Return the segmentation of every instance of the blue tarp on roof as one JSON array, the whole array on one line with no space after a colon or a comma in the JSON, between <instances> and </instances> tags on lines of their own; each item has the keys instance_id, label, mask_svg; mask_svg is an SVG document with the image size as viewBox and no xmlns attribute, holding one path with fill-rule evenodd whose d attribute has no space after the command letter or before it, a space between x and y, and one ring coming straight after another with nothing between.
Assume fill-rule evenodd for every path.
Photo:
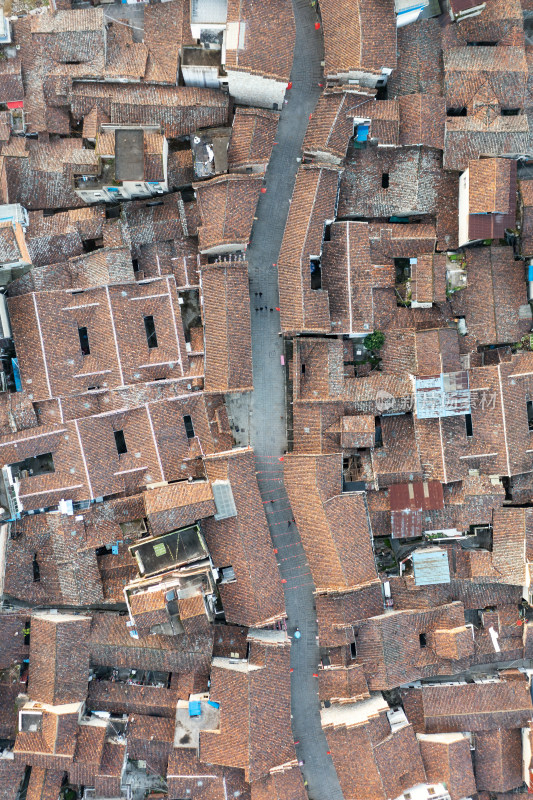
<instances>
[{"instance_id":1,"label":"blue tarp on roof","mask_svg":"<svg viewBox=\"0 0 533 800\"><path fill-rule=\"evenodd\" d=\"M209 700L207 702L209 706L213 707L213 708L217 709L220 707L220 703L215 701Z\"/></svg>"},{"instance_id":2,"label":"blue tarp on roof","mask_svg":"<svg viewBox=\"0 0 533 800\"><path fill-rule=\"evenodd\" d=\"M13 358L12 361L13 373L16 390L18 392L22 391L22 387L19 367L18 362L18 358Z\"/></svg>"},{"instance_id":3,"label":"blue tarp on roof","mask_svg":"<svg viewBox=\"0 0 533 800\"><path fill-rule=\"evenodd\" d=\"M201 702L199 701L189 701L189 716L192 717L196 717L201 715Z\"/></svg>"},{"instance_id":4,"label":"blue tarp on roof","mask_svg":"<svg viewBox=\"0 0 533 800\"><path fill-rule=\"evenodd\" d=\"M369 124L361 124L357 126L356 141L361 142L366 142L368 138L369 128Z\"/></svg>"}]
</instances>

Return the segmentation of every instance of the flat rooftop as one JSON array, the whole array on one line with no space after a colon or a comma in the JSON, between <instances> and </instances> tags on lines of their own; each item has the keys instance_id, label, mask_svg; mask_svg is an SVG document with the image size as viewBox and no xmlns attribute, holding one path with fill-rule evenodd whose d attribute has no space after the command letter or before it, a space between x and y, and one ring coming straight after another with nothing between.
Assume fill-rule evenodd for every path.
<instances>
[{"instance_id":1,"label":"flat rooftop","mask_svg":"<svg viewBox=\"0 0 533 800\"><path fill-rule=\"evenodd\" d=\"M132 181L143 180L144 176L144 133L142 129L117 129L115 132L115 178L119 181Z\"/></svg>"}]
</instances>

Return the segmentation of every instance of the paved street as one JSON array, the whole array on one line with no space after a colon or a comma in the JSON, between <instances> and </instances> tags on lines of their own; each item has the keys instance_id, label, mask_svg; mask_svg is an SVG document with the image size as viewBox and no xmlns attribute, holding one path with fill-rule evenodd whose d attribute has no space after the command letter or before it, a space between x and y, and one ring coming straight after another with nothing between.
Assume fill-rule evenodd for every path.
<instances>
[{"instance_id":1,"label":"paved street","mask_svg":"<svg viewBox=\"0 0 533 800\"><path fill-rule=\"evenodd\" d=\"M255 451L260 491L265 504L274 546L278 549L281 577L287 581L284 585L289 631L299 628L302 636L292 646L292 701L293 729L297 752L312 800L342 800L342 794L320 725L316 672L318 661L317 627L312 580L296 526L291 522L292 514L282 480L282 464L278 459L286 449L285 392L285 371L281 363L282 348L279 314L275 309L279 304L276 266L307 124L321 90L322 32L315 30L316 15L308 0L293 0L296 23L296 46L291 78L293 84L282 112L272 156L266 177L266 194L260 196L248 257L251 282L250 286L254 387L250 425L250 441ZM242 419L242 427L248 427L248 419Z\"/></svg>"}]
</instances>

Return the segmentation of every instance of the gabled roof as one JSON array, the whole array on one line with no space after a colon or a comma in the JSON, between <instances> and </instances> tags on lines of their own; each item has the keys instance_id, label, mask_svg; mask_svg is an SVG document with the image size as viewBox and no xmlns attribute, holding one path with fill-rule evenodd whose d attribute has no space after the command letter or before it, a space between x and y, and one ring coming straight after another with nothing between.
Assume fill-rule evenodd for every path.
<instances>
[{"instance_id":1,"label":"gabled roof","mask_svg":"<svg viewBox=\"0 0 533 800\"><path fill-rule=\"evenodd\" d=\"M325 0L321 5L321 16L324 29L325 73L330 76L355 71L362 71L380 75L382 66L391 69L396 68L396 21L393 0L380 0L376 3L371 3L366 0L348 4L339 3L334 0Z\"/></svg>"},{"instance_id":2,"label":"gabled roof","mask_svg":"<svg viewBox=\"0 0 533 800\"><path fill-rule=\"evenodd\" d=\"M363 494L343 493L342 455L302 456L292 454L285 457L284 469L285 481L291 505L317 590L343 590L377 581L377 575L373 556L371 535Z\"/></svg>"},{"instance_id":3,"label":"gabled roof","mask_svg":"<svg viewBox=\"0 0 533 800\"><path fill-rule=\"evenodd\" d=\"M220 176L193 185L196 195L200 219L198 232L200 253L205 253L239 249L244 251L249 241L256 207L263 180L263 175L245 175L234 174Z\"/></svg>"},{"instance_id":4,"label":"gabled roof","mask_svg":"<svg viewBox=\"0 0 533 800\"><path fill-rule=\"evenodd\" d=\"M277 632L266 631L273 637L258 641L251 639L249 661L234 663L229 659L215 658L212 665L210 699L220 704L220 731L201 731L199 756L202 761L243 769L247 781L254 781L268 774L272 767L292 760L295 754L290 721L290 646L288 640L281 641Z\"/></svg>"},{"instance_id":5,"label":"gabled roof","mask_svg":"<svg viewBox=\"0 0 533 800\"><path fill-rule=\"evenodd\" d=\"M215 567L233 566L235 581L219 584L219 590L227 621L232 624L261 626L285 616L285 605L265 512L265 508L258 490L253 451L242 449L207 457L204 462L208 478L212 480L229 480L237 512L236 516L218 520L210 518L202 522L202 531Z\"/></svg>"},{"instance_id":6,"label":"gabled roof","mask_svg":"<svg viewBox=\"0 0 533 800\"><path fill-rule=\"evenodd\" d=\"M246 108L238 106L235 111L228 150L228 168L230 172L250 166L266 167L270 158L279 118L279 114L270 110L254 108Z\"/></svg>"},{"instance_id":7,"label":"gabled roof","mask_svg":"<svg viewBox=\"0 0 533 800\"><path fill-rule=\"evenodd\" d=\"M201 283L203 302L204 332L205 352L204 356L205 372L204 389L208 392L250 391L253 387L251 330L250 321L250 287L248 277L248 266L246 262L223 262L218 264L207 265L201 269Z\"/></svg>"},{"instance_id":8,"label":"gabled roof","mask_svg":"<svg viewBox=\"0 0 533 800\"><path fill-rule=\"evenodd\" d=\"M89 661L88 634L90 627L90 617L67 614L36 613L32 615L31 626L29 695L32 700L50 704L64 704L81 702L85 700L89 675Z\"/></svg>"},{"instance_id":9,"label":"gabled roof","mask_svg":"<svg viewBox=\"0 0 533 800\"><path fill-rule=\"evenodd\" d=\"M251 0L229 0L227 8L226 59L225 69L250 73L281 81L288 81L290 76L295 38L295 26L291 2L287 0L272 0L266 5L258 5Z\"/></svg>"},{"instance_id":10,"label":"gabled roof","mask_svg":"<svg viewBox=\"0 0 533 800\"><path fill-rule=\"evenodd\" d=\"M418 730L429 733L460 731L493 731L503 728L519 728L527 726L532 717L533 711L529 689L526 680L499 680L498 682L431 686L424 686L419 689L408 689L401 691L407 717L415 722Z\"/></svg>"}]
</instances>

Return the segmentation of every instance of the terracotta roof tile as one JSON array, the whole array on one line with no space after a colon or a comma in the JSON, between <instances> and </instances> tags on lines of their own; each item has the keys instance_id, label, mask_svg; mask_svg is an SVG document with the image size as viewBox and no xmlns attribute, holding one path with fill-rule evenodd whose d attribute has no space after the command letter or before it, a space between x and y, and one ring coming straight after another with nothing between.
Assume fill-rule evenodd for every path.
<instances>
[{"instance_id":1,"label":"terracotta roof tile","mask_svg":"<svg viewBox=\"0 0 533 800\"><path fill-rule=\"evenodd\" d=\"M325 72L328 76L361 70L380 75L382 66L392 69L396 67L396 23L393 3L388 0L384 0L372 5L364 0L352 5L341 5L330 0L326 0L321 5L321 13L324 30Z\"/></svg>"},{"instance_id":2,"label":"terracotta roof tile","mask_svg":"<svg viewBox=\"0 0 533 800\"><path fill-rule=\"evenodd\" d=\"M288 0L273 0L267 6L258 5L251 0L229 0L227 14L227 27L236 30L236 46L230 46L235 37L226 37L226 70L242 71L283 81L288 81L290 76L295 38L295 27L292 7Z\"/></svg>"},{"instance_id":3,"label":"terracotta roof tile","mask_svg":"<svg viewBox=\"0 0 533 800\"><path fill-rule=\"evenodd\" d=\"M205 347L205 390L225 392L232 391L244 391L252 388L250 313L248 271L246 262L224 263L208 265L202 269L201 278L203 301Z\"/></svg>"},{"instance_id":4,"label":"terracotta roof tile","mask_svg":"<svg viewBox=\"0 0 533 800\"><path fill-rule=\"evenodd\" d=\"M237 580L219 585L219 589L227 621L232 624L260 626L285 615L284 601L264 509L257 485L253 453L249 450L235 450L230 453L224 453L206 458L205 467L210 480L229 480L238 516L217 520L210 518L202 522L202 530L214 564L220 567L232 565Z\"/></svg>"},{"instance_id":5,"label":"terracotta roof tile","mask_svg":"<svg viewBox=\"0 0 533 800\"><path fill-rule=\"evenodd\" d=\"M230 172L240 171L248 167L255 167L264 173L269 161L280 115L270 110L250 108L236 107L228 150L228 168Z\"/></svg>"},{"instance_id":6,"label":"terracotta roof tile","mask_svg":"<svg viewBox=\"0 0 533 800\"><path fill-rule=\"evenodd\" d=\"M236 174L216 177L194 185L200 217L200 224L198 232L200 253L221 253L238 249L244 251L249 241L256 207L263 179L263 175L241 175Z\"/></svg>"},{"instance_id":7,"label":"terracotta roof tile","mask_svg":"<svg viewBox=\"0 0 533 800\"><path fill-rule=\"evenodd\" d=\"M317 590L342 590L377 580L370 534L363 495L342 494L342 459L339 455L315 457L290 455L285 458L284 468L285 480L290 501Z\"/></svg>"},{"instance_id":8,"label":"terracotta roof tile","mask_svg":"<svg viewBox=\"0 0 533 800\"><path fill-rule=\"evenodd\" d=\"M220 703L220 731L200 731L200 757L202 761L243 769L246 779L253 781L265 776L271 768L294 758L294 747L290 723L290 681L289 670L290 648L288 643L251 641L249 660L242 669L233 669L229 659L215 659L211 671L211 699Z\"/></svg>"}]
</instances>

